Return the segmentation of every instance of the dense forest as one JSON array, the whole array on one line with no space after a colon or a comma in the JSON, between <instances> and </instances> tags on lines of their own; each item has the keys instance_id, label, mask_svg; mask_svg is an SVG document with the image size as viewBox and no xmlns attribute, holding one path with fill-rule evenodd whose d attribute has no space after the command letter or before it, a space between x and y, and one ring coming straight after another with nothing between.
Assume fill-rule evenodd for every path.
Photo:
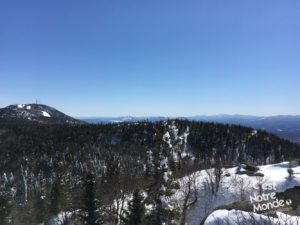
<instances>
[{"instance_id":1,"label":"dense forest","mask_svg":"<svg viewBox=\"0 0 300 225\"><path fill-rule=\"evenodd\" d=\"M89 125L56 124L20 123L2 122L0 126L0 156L1 192L0 201L3 206L0 210L0 224L38 224L44 222L61 211L73 213L72 220L77 224L101 224L105 222L112 224L172 224L175 219L180 220L181 214L175 209L168 209L164 206L163 196L173 195L171 191L179 187L174 180L196 170L218 166L228 167L242 163L258 165L280 162L288 159L300 157L300 146L266 132L241 126L180 120L169 120L154 123L146 122ZM150 215L144 215L148 204L152 206ZM133 193L133 198L129 201L124 200ZM126 210L123 202L129 202ZM67 213L61 216L68 217Z\"/></svg>"}]
</instances>

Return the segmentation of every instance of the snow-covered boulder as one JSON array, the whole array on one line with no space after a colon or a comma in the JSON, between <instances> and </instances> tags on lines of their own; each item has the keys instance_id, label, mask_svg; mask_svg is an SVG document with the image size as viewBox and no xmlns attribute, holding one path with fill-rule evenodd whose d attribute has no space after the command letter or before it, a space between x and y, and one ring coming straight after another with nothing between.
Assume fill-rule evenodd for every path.
<instances>
[{"instance_id":1,"label":"snow-covered boulder","mask_svg":"<svg viewBox=\"0 0 300 225\"><path fill-rule=\"evenodd\" d=\"M210 214L204 223L204 225L234 225L238 224L249 225L255 224L274 225L292 225L299 224L300 222L300 217L296 216L290 216L286 214L278 212L276 214L278 218L270 217L264 215L236 210L218 210Z\"/></svg>"}]
</instances>

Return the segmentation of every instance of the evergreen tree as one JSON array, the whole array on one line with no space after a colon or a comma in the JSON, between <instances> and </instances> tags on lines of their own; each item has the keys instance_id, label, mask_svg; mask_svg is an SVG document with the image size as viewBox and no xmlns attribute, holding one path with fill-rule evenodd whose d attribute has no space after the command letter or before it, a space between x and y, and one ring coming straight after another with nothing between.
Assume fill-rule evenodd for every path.
<instances>
[{"instance_id":1,"label":"evergreen tree","mask_svg":"<svg viewBox=\"0 0 300 225\"><path fill-rule=\"evenodd\" d=\"M106 161L106 168L105 179L108 179L114 176L120 175L119 174L120 172L119 159L113 156L110 156Z\"/></svg>"},{"instance_id":2,"label":"evergreen tree","mask_svg":"<svg viewBox=\"0 0 300 225\"><path fill-rule=\"evenodd\" d=\"M125 215L122 219L124 223L124 225L140 225L142 222L143 217L144 219L145 210L143 202L143 198L137 189L133 194L133 199L129 202L128 211L125 211Z\"/></svg>"},{"instance_id":3,"label":"evergreen tree","mask_svg":"<svg viewBox=\"0 0 300 225\"><path fill-rule=\"evenodd\" d=\"M35 218L36 222L39 223L43 222L45 219L45 211L46 213L45 204L45 197L42 191L35 193L33 201L33 206Z\"/></svg>"},{"instance_id":4,"label":"evergreen tree","mask_svg":"<svg viewBox=\"0 0 300 225\"><path fill-rule=\"evenodd\" d=\"M56 215L60 212L61 208L60 207L61 189L61 181L58 177L52 185L50 196L50 202L49 211L51 215Z\"/></svg>"},{"instance_id":5,"label":"evergreen tree","mask_svg":"<svg viewBox=\"0 0 300 225\"><path fill-rule=\"evenodd\" d=\"M2 225L6 224L7 220L8 215L9 217L10 211L10 204L6 196L8 195L6 194L1 192L0 195L0 224Z\"/></svg>"},{"instance_id":6,"label":"evergreen tree","mask_svg":"<svg viewBox=\"0 0 300 225\"><path fill-rule=\"evenodd\" d=\"M153 167L153 154L151 150L147 151L146 155L145 170L145 176L146 178L152 175Z\"/></svg>"},{"instance_id":7,"label":"evergreen tree","mask_svg":"<svg viewBox=\"0 0 300 225\"><path fill-rule=\"evenodd\" d=\"M290 179L294 177L294 170L292 168L292 161L289 161L289 169L288 167L287 171L289 175L289 177Z\"/></svg>"},{"instance_id":8,"label":"evergreen tree","mask_svg":"<svg viewBox=\"0 0 300 225\"><path fill-rule=\"evenodd\" d=\"M170 206L168 202L168 197L173 196L172 187L174 186L173 181L170 176L172 173L169 167L168 159L172 157L171 154L170 144L166 143L170 141L166 139L164 143L161 135L157 135L157 138L162 138L156 142L160 145L153 151L153 158L154 168L152 177L152 181L148 189L148 197L146 201L147 204L151 204L153 206L149 216L147 216L143 222L143 223L147 225L154 224L158 225L167 224L171 224L171 221L176 218L176 212Z\"/></svg>"},{"instance_id":9,"label":"evergreen tree","mask_svg":"<svg viewBox=\"0 0 300 225\"><path fill-rule=\"evenodd\" d=\"M176 163L172 154L169 154L168 157L168 165L170 169L170 171L175 172L176 172Z\"/></svg>"},{"instance_id":10,"label":"evergreen tree","mask_svg":"<svg viewBox=\"0 0 300 225\"><path fill-rule=\"evenodd\" d=\"M84 214L83 216L84 224L91 225L95 225L99 224L97 220L97 210L95 192L95 178L93 173L92 172L88 172L86 176L84 184L85 188L84 201Z\"/></svg>"}]
</instances>

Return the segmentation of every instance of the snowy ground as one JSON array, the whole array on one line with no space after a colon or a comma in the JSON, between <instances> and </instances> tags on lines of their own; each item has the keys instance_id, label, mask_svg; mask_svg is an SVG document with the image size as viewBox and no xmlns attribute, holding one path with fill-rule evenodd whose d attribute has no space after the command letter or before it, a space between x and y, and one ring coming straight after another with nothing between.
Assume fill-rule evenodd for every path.
<instances>
[{"instance_id":1,"label":"snowy ground","mask_svg":"<svg viewBox=\"0 0 300 225\"><path fill-rule=\"evenodd\" d=\"M213 196L206 184L209 171L201 170L189 176L194 175L198 196L198 200L194 206L188 211L186 225L199 225L204 217L208 216L205 225L211 225L218 224L222 225L235 224L237 219L242 217L246 218L250 216L251 219L255 218L263 224L270 224L269 218L268 217L255 214L251 214L236 210L218 210L213 212L213 209L221 205L229 204L241 200L241 191L244 190L246 200L249 200L252 195L260 193L256 188L258 182L263 183L271 190L264 190L263 193L280 192L296 186L300 186L300 166L295 164L292 167L295 173L293 178L288 178L288 174L287 169L290 167L287 161L282 163L263 166L259 166L259 171L257 172L264 174L263 178L245 175L236 175L238 168L236 167L224 170L223 173L231 176L224 176L221 183L219 191ZM298 224L294 221L300 217L290 217L285 214L277 212L279 218L271 221L271 224L288 224ZM185 177L178 180L181 187L173 196L173 200L181 205L183 196L184 183L189 179ZM61 218L63 214L60 215L51 219L50 224L55 225L61 225ZM70 216L71 214L67 213L66 215Z\"/></svg>"},{"instance_id":2,"label":"snowy ground","mask_svg":"<svg viewBox=\"0 0 300 225\"><path fill-rule=\"evenodd\" d=\"M283 213L277 212L277 214L278 218L274 218L254 213L247 213L242 211L236 210L218 210L214 212L206 219L206 220L204 225L233 225L237 224L248 225L299 225L300 223L300 217L296 216L290 216Z\"/></svg>"},{"instance_id":3,"label":"snowy ground","mask_svg":"<svg viewBox=\"0 0 300 225\"><path fill-rule=\"evenodd\" d=\"M65 224L70 225L74 225L73 221L71 220L72 214L71 212L62 212L60 213L56 216L55 216L48 220L46 224L49 225L61 225ZM42 224L38 224L41 225L45 225L45 223L40 223Z\"/></svg>"},{"instance_id":4,"label":"snowy ground","mask_svg":"<svg viewBox=\"0 0 300 225\"><path fill-rule=\"evenodd\" d=\"M264 174L263 179L255 176L241 175L236 175L237 167L228 169L224 172L231 175L229 176L224 176L219 190L217 194L212 195L210 191L205 184L208 177L207 172L203 170L195 173L196 177L196 187L199 197L194 207L189 210L187 214L187 225L198 225L204 217L210 214L213 209L221 205L225 205L237 201L241 201L241 192L245 191L245 199L249 201L250 195L259 194L256 188L258 183L264 183L267 188L275 187L276 190L263 190L263 193L280 192L284 191L289 188L293 188L295 186L300 186L300 166L297 164L292 165L294 172L294 178L288 178L288 174L287 169L290 167L287 161L282 163L263 166L259 166L259 171L257 172ZM176 192L174 197L178 199L182 198L182 189ZM220 212L220 216L223 216L229 212L225 210ZM184 186L185 178L179 180L181 186Z\"/></svg>"}]
</instances>

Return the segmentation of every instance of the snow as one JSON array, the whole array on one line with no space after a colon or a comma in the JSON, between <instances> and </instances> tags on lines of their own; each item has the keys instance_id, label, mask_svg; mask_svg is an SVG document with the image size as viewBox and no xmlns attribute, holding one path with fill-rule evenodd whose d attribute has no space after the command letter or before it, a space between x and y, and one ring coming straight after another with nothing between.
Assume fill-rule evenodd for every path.
<instances>
[{"instance_id":1,"label":"snow","mask_svg":"<svg viewBox=\"0 0 300 225\"><path fill-rule=\"evenodd\" d=\"M244 164L241 164L240 167L237 168L237 172L242 172L247 170L244 168L248 167Z\"/></svg>"},{"instance_id":2,"label":"snow","mask_svg":"<svg viewBox=\"0 0 300 225\"><path fill-rule=\"evenodd\" d=\"M3 175L1 179L1 184L5 186L8 182L8 179L6 173L3 173Z\"/></svg>"},{"instance_id":3,"label":"snow","mask_svg":"<svg viewBox=\"0 0 300 225\"><path fill-rule=\"evenodd\" d=\"M186 217L186 225L191 225L198 224L217 207L221 205L226 205L241 200L242 192L245 199L249 201L251 196L255 194L259 194L259 190L257 188L257 183L265 183L268 185L275 184L276 188L275 192L281 192L298 185L300 185L300 166L297 164L292 165L295 176L294 178L288 178L287 170L289 167L289 162L284 162L278 164L259 166L259 171L256 171L265 177L249 176L245 174L236 174L237 171L241 172L246 171L246 165L242 163L239 167L235 167L228 169L223 169L223 177L218 191L213 195L209 183L209 175L213 175L213 169L199 171L194 173L196 185L195 189L198 194L198 200L193 207L188 210ZM179 131L174 121L168 126L166 121L165 124L168 129L163 136L163 140L171 149L171 153L176 163L178 155L179 154L183 157L194 157L188 152L187 140L189 133L189 126L184 131L179 133ZM184 188L189 180L187 176L177 180L181 188L178 190L174 190L175 194L168 201L177 201L179 205L183 203L184 195ZM251 137L257 135L258 131L254 129L250 132ZM161 166L162 166L168 163L162 157ZM267 190L267 193L271 193L272 191ZM229 176L224 176L225 174L229 174ZM266 190L263 191L265 194Z\"/></svg>"},{"instance_id":4,"label":"snow","mask_svg":"<svg viewBox=\"0 0 300 225\"><path fill-rule=\"evenodd\" d=\"M61 212L56 216L55 216L48 220L46 224L49 225L61 225L65 224L69 225L74 225L73 221L71 220L72 214L71 212ZM41 225L45 225L43 222L42 224L38 224ZM65 223L66 219L68 221Z\"/></svg>"},{"instance_id":5,"label":"snow","mask_svg":"<svg viewBox=\"0 0 300 225\"><path fill-rule=\"evenodd\" d=\"M168 144L170 148L172 148L170 135L168 131L163 135L163 140Z\"/></svg>"},{"instance_id":6,"label":"snow","mask_svg":"<svg viewBox=\"0 0 300 225\"><path fill-rule=\"evenodd\" d=\"M167 158L163 156L161 160L160 165L162 168L166 168L167 167L168 159Z\"/></svg>"},{"instance_id":7,"label":"snow","mask_svg":"<svg viewBox=\"0 0 300 225\"><path fill-rule=\"evenodd\" d=\"M162 206L164 209L168 209L169 207L169 205L167 200L165 196L163 195L162 194L159 198L161 202Z\"/></svg>"},{"instance_id":8,"label":"snow","mask_svg":"<svg viewBox=\"0 0 300 225\"><path fill-rule=\"evenodd\" d=\"M250 213L237 210L218 210L209 215L204 224L205 225L228 225L243 224L247 225L256 224L262 224L269 225L273 224L280 225L288 225L299 224L300 220L300 217L294 216L290 216L283 213L278 212L276 213L278 217L279 218L268 217L264 215L254 213Z\"/></svg>"},{"instance_id":9,"label":"snow","mask_svg":"<svg viewBox=\"0 0 300 225\"><path fill-rule=\"evenodd\" d=\"M165 186L163 185L161 185L160 191L165 192L166 190Z\"/></svg>"},{"instance_id":10,"label":"snow","mask_svg":"<svg viewBox=\"0 0 300 225\"><path fill-rule=\"evenodd\" d=\"M9 180L12 184L14 181L14 176L12 172L11 172L9 176Z\"/></svg>"},{"instance_id":11,"label":"snow","mask_svg":"<svg viewBox=\"0 0 300 225\"><path fill-rule=\"evenodd\" d=\"M21 109L24 108L25 105L23 104L18 104L17 107Z\"/></svg>"},{"instance_id":12,"label":"snow","mask_svg":"<svg viewBox=\"0 0 300 225\"><path fill-rule=\"evenodd\" d=\"M186 217L186 221L185 225L201 224L200 223L204 217L208 216L205 222L205 225L211 225L215 224L226 225L234 225L238 224L236 220L238 218L244 218L250 220L249 223L240 223L246 225L251 225L251 221L253 219L257 220L257 224L265 224L267 225L270 218L261 214L250 213L237 210L221 210L213 211L217 206L229 204L236 201L240 201L241 192L240 191L240 186L242 183L245 193L245 198L249 201L251 196L259 193L255 186L259 181L268 184L275 184L276 188L276 192L281 192L289 188L300 185L300 166L293 162L292 167L295 172L295 177L289 180L287 170L289 167L289 162L284 162L282 163L260 166L258 172L264 174L264 177L259 177L236 174L238 168L244 169L246 165L243 164L239 167L235 167L227 169L223 169L223 174L228 174L231 176L224 176L217 194L212 195L207 185L206 181L212 169L198 171L190 175L189 176L194 175L196 179L195 182L195 187L198 194L198 199L195 205L188 210ZM173 196L167 198L163 193L160 197L160 200L164 208L173 207L172 203L175 202L179 205L183 203L184 187L186 182L188 182L188 175L175 181L180 184L180 190L172 190L175 192ZM272 222L282 225L287 224L295 224L295 221L300 218L295 216L289 216L283 213L276 212L278 217L277 219L272 218ZM125 195L124 209L126 209L132 196ZM145 204L146 212L147 214L153 209L153 205L149 204ZM123 199L117 199L113 202L115 206L120 205ZM160 191L164 192L167 188L161 184ZM163 158L162 166L168 162ZM164 173L164 178L167 179L168 172ZM269 193L274 191L263 190L264 193ZM51 225L62 225L59 223L55 223ZM300 214L300 205L297 210ZM153 154L149 150L148 155ZM142 195L146 196L145 191ZM286 223L286 221L290 221L290 223Z\"/></svg>"},{"instance_id":13,"label":"snow","mask_svg":"<svg viewBox=\"0 0 300 225\"><path fill-rule=\"evenodd\" d=\"M44 111L42 111L44 117L51 117L50 114Z\"/></svg>"},{"instance_id":14,"label":"snow","mask_svg":"<svg viewBox=\"0 0 300 225\"><path fill-rule=\"evenodd\" d=\"M254 129L251 134L253 136L257 135L257 130Z\"/></svg>"},{"instance_id":15,"label":"snow","mask_svg":"<svg viewBox=\"0 0 300 225\"><path fill-rule=\"evenodd\" d=\"M230 174L230 176L224 176L218 192L213 196L206 183L209 174L211 174L210 170L202 170L195 173L196 179L196 187L198 194L198 200L194 206L188 212L186 218L187 218L186 225L200 224L203 218L210 214L215 208L221 205L226 205L241 200L241 189L244 189L246 200L250 201L250 195L258 194L259 190L255 189L255 184L262 182L270 185L275 183L276 187L276 192L282 192L288 189L296 186L300 186L300 166L297 164L293 164L292 168L294 171L294 178L288 178L287 170L289 167L289 162L282 162L284 163L273 164L257 167L260 169L257 172L264 174L264 177L250 176L243 174L241 175L235 174L239 167L235 167L227 169L223 169L223 174ZM173 198L178 200L183 199L183 190L179 189L174 194ZM187 176L177 180L182 188L187 180ZM264 191L264 193L269 193L275 191ZM240 170L245 166L241 165Z\"/></svg>"},{"instance_id":16,"label":"snow","mask_svg":"<svg viewBox=\"0 0 300 225\"><path fill-rule=\"evenodd\" d=\"M168 172L164 172L163 179L166 183L168 180Z\"/></svg>"},{"instance_id":17,"label":"snow","mask_svg":"<svg viewBox=\"0 0 300 225\"><path fill-rule=\"evenodd\" d=\"M28 110L32 109L31 108L31 106L29 105L25 108Z\"/></svg>"},{"instance_id":18,"label":"snow","mask_svg":"<svg viewBox=\"0 0 300 225\"><path fill-rule=\"evenodd\" d=\"M174 121L173 120L172 125L168 125L168 127L169 131L168 131L164 134L163 139L169 146L172 150L172 155L175 162L178 162L178 153L182 158L186 157L190 157L193 158L193 155L187 151L187 140L189 133L189 127L187 126L186 130L181 134L179 134L179 130L176 126Z\"/></svg>"},{"instance_id":19,"label":"snow","mask_svg":"<svg viewBox=\"0 0 300 225\"><path fill-rule=\"evenodd\" d=\"M111 123L120 123L124 121L118 120L111 120Z\"/></svg>"}]
</instances>

